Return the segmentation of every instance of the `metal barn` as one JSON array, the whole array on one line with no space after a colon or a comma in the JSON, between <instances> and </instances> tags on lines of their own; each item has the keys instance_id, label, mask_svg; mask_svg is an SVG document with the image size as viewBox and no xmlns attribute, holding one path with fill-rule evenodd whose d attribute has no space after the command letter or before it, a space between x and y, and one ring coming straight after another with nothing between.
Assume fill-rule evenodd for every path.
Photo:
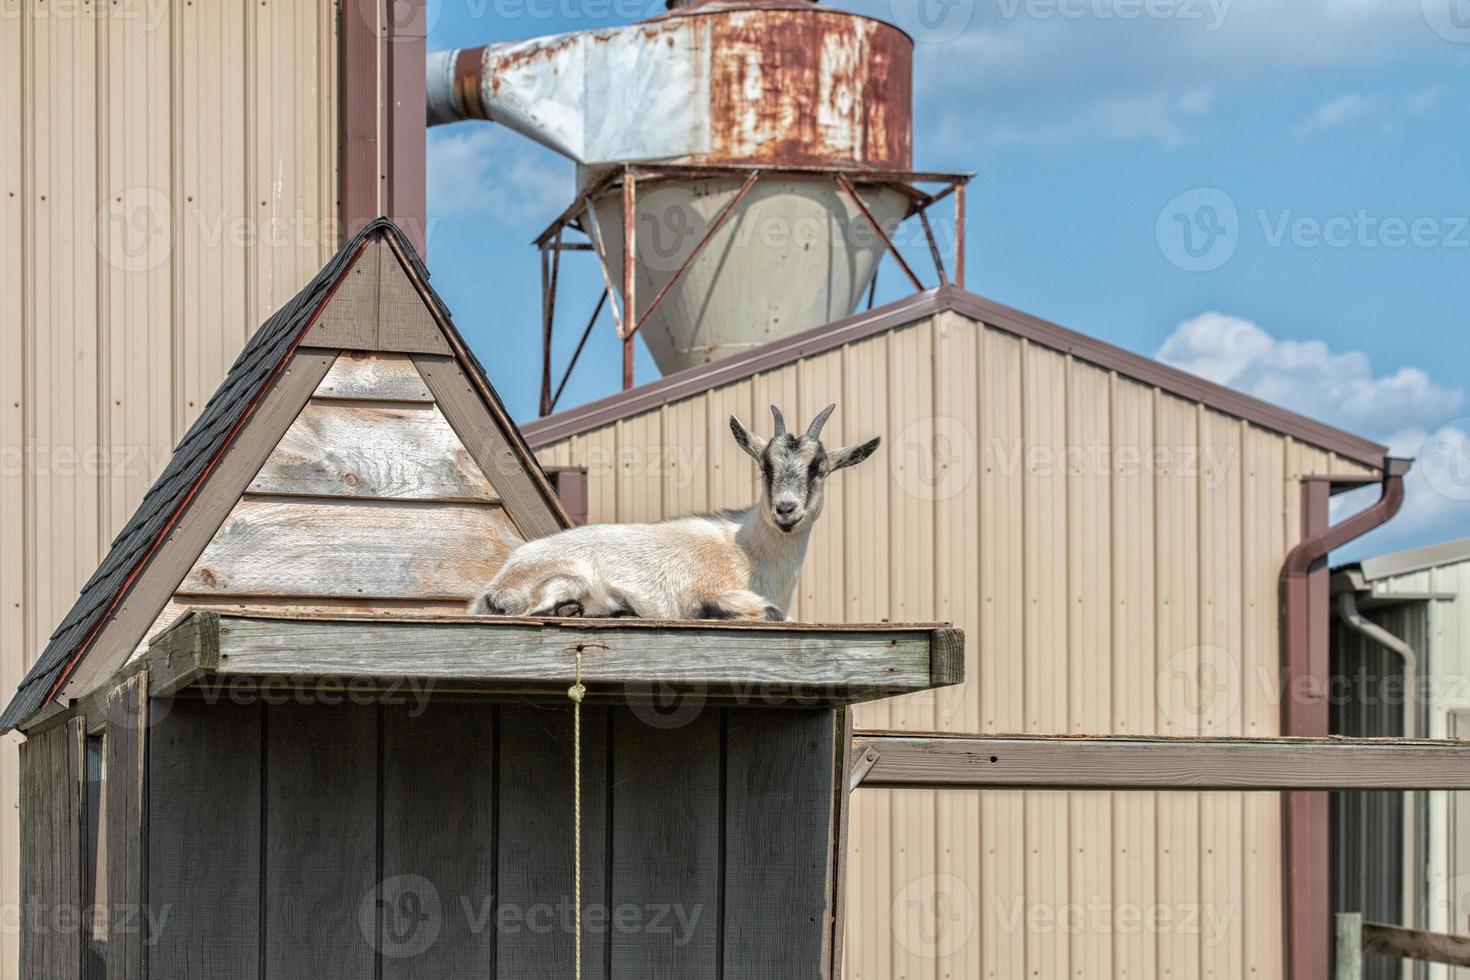
<instances>
[{"instance_id":1,"label":"metal barn","mask_svg":"<svg viewBox=\"0 0 1470 980\"><path fill-rule=\"evenodd\" d=\"M57 3L17 0L0 19L0 340L8 353L0 365L0 437L8 462L0 471L0 688L14 689L257 326L292 298L358 226L380 214L393 214L421 245L424 185L423 113L397 110L397 105L422 105L425 6L378 0L313 0L296 3ZM18 907L18 760L13 737L0 753L0 905ZM0 929L0 979L17 977L17 931Z\"/></svg>"},{"instance_id":2,"label":"metal barn","mask_svg":"<svg viewBox=\"0 0 1470 980\"><path fill-rule=\"evenodd\" d=\"M1280 586L1293 549L1325 531L1330 494L1369 482L1395 486L1403 469L1373 444L949 286L531 423L523 431L547 466L586 468L586 519L628 522L750 502L757 487L723 432L728 414L752 417L774 402L808 416L835 399L833 439L884 431L883 465L836 477L800 583L797 617L816 622L871 619L955 621L973 641L966 685L856 709L857 728L902 732L1256 736L1327 734L1326 711L1284 709L1280 685L1327 672L1326 566L1304 571L1302 599ZM1300 830L1282 845L1292 805L1326 828L1325 794L1281 794L1021 793L952 794L869 789L856 794L852 835L848 976L873 980L967 977L1281 977L1288 974L1287 929L1298 930L1299 977L1327 970L1327 834ZM1391 514L1380 504L1356 529ZM1160 917L1157 929L1137 926L1141 913Z\"/></svg>"},{"instance_id":3,"label":"metal barn","mask_svg":"<svg viewBox=\"0 0 1470 980\"><path fill-rule=\"evenodd\" d=\"M1353 679L1345 713L1333 730L1344 735L1400 735L1445 739L1470 739L1470 538L1376 557L1335 569L1334 672ZM1342 835L1343 881L1333 893L1339 911L1359 911L1367 917L1441 933L1470 932L1470 797L1463 793L1380 794L1344 794L1336 831ZM1465 970L1434 964L1422 974L1434 980L1470 975ZM1383 976L1398 976L1397 964L1375 963ZM1399 842L1398 853L1385 854L1384 842Z\"/></svg>"},{"instance_id":4,"label":"metal barn","mask_svg":"<svg viewBox=\"0 0 1470 980\"><path fill-rule=\"evenodd\" d=\"M867 627L486 618L455 614L491 579L512 545L569 526L540 470L427 283L427 272L396 226L381 220L354 237L310 284L257 332L118 538L0 720L26 733L21 754L22 976L30 980L244 978L569 976L606 977L814 978L839 975L851 729L848 704L955 683L963 677L963 637L951 627L880 624Z\"/></svg>"}]
</instances>

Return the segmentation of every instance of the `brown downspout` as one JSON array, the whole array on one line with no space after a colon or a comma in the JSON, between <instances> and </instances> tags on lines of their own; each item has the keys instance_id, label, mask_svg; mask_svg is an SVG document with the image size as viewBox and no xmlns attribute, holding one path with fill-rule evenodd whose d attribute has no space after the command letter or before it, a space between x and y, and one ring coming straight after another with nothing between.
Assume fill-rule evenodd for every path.
<instances>
[{"instance_id":1,"label":"brown downspout","mask_svg":"<svg viewBox=\"0 0 1470 980\"><path fill-rule=\"evenodd\" d=\"M1329 553L1389 521L1399 510L1404 498L1403 478L1412 463L1407 459L1385 458L1379 499L1372 506L1328 528L1328 505L1334 484L1330 479L1306 477L1303 481L1303 539L1287 556L1280 577L1283 661L1282 731L1286 736L1323 737L1329 735L1329 583L1326 564ZM1329 976L1331 938L1329 888L1330 835L1328 794L1320 792L1283 793L1283 829L1287 975L1292 980L1318 980Z\"/></svg>"},{"instance_id":2,"label":"brown downspout","mask_svg":"<svg viewBox=\"0 0 1470 980\"><path fill-rule=\"evenodd\" d=\"M426 114L425 110L426 36L425 0L342 0L339 9L338 219L343 242L379 215L393 218L421 254L426 254Z\"/></svg>"}]
</instances>

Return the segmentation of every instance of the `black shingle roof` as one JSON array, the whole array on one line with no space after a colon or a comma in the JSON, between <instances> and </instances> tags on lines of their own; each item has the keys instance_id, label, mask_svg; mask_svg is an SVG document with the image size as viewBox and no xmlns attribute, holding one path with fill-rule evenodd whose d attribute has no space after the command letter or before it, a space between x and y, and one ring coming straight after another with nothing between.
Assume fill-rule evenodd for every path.
<instances>
[{"instance_id":1,"label":"black shingle roof","mask_svg":"<svg viewBox=\"0 0 1470 980\"><path fill-rule=\"evenodd\" d=\"M0 730L9 730L46 704L48 694L77 651L104 618L135 568L144 558L256 398L306 328L368 237L392 235L425 284L429 274L410 242L390 220L380 217L358 232L297 295L266 321L249 341L222 383L175 449L170 460L79 595L77 601L59 625L0 718ZM448 312L431 290L431 300L447 319Z\"/></svg>"}]
</instances>

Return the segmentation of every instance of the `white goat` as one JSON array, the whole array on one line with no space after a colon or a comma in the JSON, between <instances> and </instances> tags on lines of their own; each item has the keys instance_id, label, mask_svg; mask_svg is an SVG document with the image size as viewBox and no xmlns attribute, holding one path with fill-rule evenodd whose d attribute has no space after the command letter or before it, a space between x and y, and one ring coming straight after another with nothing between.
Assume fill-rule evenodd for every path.
<instances>
[{"instance_id":1,"label":"white goat","mask_svg":"<svg viewBox=\"0 0 1470 980\"><path fill-rule=\"evenodd\" d=\"M581 526L516 547L484 594L469 604L473 614L582 616L595 617L632 616L663 619L785 619L815 521L822 511L824 482L830 472L862 462L878 448L880 438L827 453L819 439L820 431L836 405L820 413L800 438L788 433L780 410L771 406L777 432L769 441L753 434L734 416L729 420L735 441L761 465L764 489L759 501L745 509L677 518L654 524Z\"/></svg>"}]
</instances>

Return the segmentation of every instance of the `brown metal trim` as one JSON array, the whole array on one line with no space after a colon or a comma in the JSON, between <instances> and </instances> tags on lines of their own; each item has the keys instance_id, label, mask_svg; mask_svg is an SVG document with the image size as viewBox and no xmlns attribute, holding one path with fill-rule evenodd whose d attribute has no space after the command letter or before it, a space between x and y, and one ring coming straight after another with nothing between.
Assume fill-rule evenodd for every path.
<instances>
[{"instance_id":1,"label":"brown metal trim","mask_svg":"<svg viewBox=\"0 0 1470 980\"><path fill-rule=\"evenodd\" d=\"M383 72L386 89L383 101L383 130L387 142L386 153L384 213L392 218L422 256L427 254L426 181L426 65L427 23L426 0L387 0L385 23L386 52Z\"/></svg>"},{"instance_id":2,"label":"brown metal trim","mask_svg":"<svg viewBox=\"0 0 1470 980\"><path fill-rule=\"evenodd\" d=\"M1384 459L1381 496L1375 504L1332 527L1327 526L1332 482L1318 479L1302 481L1302 541L1288 553L1280 578L1280 603L1283 682L1282 691L1282 732L1290 737L1321 737L1329 735L1329 571L1326 563L1330 553L1391 519L1402 505L1408 460ZM1284 912L1288 978L1299 980L1327 976L1331 954L1330 887L1330 817L1328 797L1324 792L1291 792L1283 794Z\"/></svg>"},{"instance_id":3,"label":"brown metal trim","mask_svg":"<svg viewBox=\"0 0 1470 980\"><path fill-rule=\"evenodd\" d=\"M339 116L338 149L339 187L338 216L344 242L363 226L381 213L379 193L380 168L378 134L380 101L378 22L382 0L343 0L339 8L339 47L338 84Z\"/></svg>"},{"instance_id":4,"label":"brown metal trim","mask_svg":"<svg viewBox=\"0 0 1470 980\"><path fill-rule=\"evenodd\" d=\"M654 382L528 424L522 429L529 444L539 447L687 397L947 311L953 311L1118 374L1339 455L1376 470L1382 468L1386 447L1117 347L964 291L956 285L917 293L896 302L797 334L744 354L672 374Z\"/></svg>"},{"instance_id":5,"label":"brown metal trim","mask_svg":"<svg viewBox=\"0 0 1470 980\"><path fill-rule=\"evenodd\" d=\"M559 498L572 523L579 526L587 524L589 515L588 472L586 466L549 466L544 468L556 489Z\"/></svg>"},{"instance_id":6,"label":"brown metal trim","mask_svg":"<svg viewBox=\"0 0 1470 980\"><path fill-rule=\"evenodd\" d=\"M832 906L829 920L825 925L830 932L826 977L832 980L840 980L843 976L848 858L851 818L851 795L850 787L852 767L853 717L852 709L848 708L840 711L836 720L838 738L834 795L834 820L832 870Z\"/></svg>"}]
</instances>

